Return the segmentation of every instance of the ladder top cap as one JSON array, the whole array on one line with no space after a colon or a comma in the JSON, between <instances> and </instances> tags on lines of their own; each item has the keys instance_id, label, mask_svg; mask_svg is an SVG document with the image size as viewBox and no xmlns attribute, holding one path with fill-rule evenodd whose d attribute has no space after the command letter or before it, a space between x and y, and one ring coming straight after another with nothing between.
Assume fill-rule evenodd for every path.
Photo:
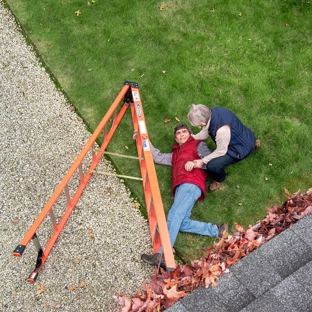
<instances>
[{"instance_id":1,"label":"ladder top cap","mask_svg":"<svg viewBox=\"0 0 312 312\"><path fill-rule=\"evenodd\" d=\"M124 85L128 85L134 88L139 88L138 83L136 82L126 81L125 80Z\"/></svg>"}]
</instances>

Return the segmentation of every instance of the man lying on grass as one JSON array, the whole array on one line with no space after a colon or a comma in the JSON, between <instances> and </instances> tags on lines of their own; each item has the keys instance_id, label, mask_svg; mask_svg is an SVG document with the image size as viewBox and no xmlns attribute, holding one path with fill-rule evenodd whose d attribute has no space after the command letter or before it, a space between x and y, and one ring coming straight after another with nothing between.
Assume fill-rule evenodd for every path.
<instances>
[{"instance_id":1,"label":"man lying on grass","mask_svg":"<svg viewBox=\"0 0 312 312\"><path fill-rule=\"evenodd\" d=\"M151 144L153 159L155 163L172 166L172 190L174 197L174 202L168 213L167 222L171 244L173 247L179 231L184 232L197 234L214 237L222 237L222 233L228 230L228 224L223 224L217 225L210 223L192 220L190 218L192 209L196 201L203 200L206 194L206 179L207 175L204 169L195 168L195 164L192 160L204 157L211 153L205 142L196 140L191 135L191 129L185 124L179 124L174 129L174 134L177 144L173 145L173 153L162 153ZM157 253L152 255L142 254L141 258L145 262L152 265L163 265L162 260L162 246ZM133 138L137 139L137 132L135 132Z\"/></svg>"}]
</instances>

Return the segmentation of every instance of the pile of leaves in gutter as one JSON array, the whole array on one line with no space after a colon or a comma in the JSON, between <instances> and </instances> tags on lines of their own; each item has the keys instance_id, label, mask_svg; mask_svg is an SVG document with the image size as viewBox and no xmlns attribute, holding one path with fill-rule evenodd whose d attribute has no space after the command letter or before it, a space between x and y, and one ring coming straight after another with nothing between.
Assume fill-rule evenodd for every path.
<instances>
[{"instance_id":1,"label":"pile of leaves in gutter","mask_svg":"<svg viewBox=\"0 0 312 312\"><path fill-rule=\"evenodd\" d=\"M267 215L263 221L259 221L255 226L245 229L237 223L235 225L237 232L231 235L224 233L222 238L218 241L214 242L214 246L206 248L206 256L189 264L179 264L174 271L169 272L163 271L151 276L149 283L144 286L144 291L135 295L131 298L123 296L114 296L114 298L122 307L121 312L158 312L166 310L181 298L183 298L197 288L203 286L208 287L217 285L216 281L220 276L229 271L229 267L272 238L285 230L312 211L312 187L307 192L303 194L299 191L291 195L286 189L286 200L280 207L276 205L269 209Z\"/></svg>"}]
</instances>

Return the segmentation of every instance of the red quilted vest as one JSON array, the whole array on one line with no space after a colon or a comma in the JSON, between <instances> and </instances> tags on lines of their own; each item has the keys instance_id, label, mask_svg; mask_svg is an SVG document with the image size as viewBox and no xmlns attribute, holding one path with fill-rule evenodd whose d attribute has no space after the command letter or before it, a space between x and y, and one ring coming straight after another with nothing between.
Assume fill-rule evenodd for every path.
<instances>
[{"instance_id":1,"label":"red quilted vest","mask_svg":"<svg viewBox=\"0 0 312 312\"><path fill-rule=\"evenodd\" d=\"M177 186L184 183L189 183L197 185L202 190L202 194L198 200L203 200L206 195L206 179L207 175L205 170L200 169L196 169L196 168L189 172L185 170L184 166L187 161L191 161L200 158L197 152L197 146L202 141L196 140L190 136L187 142L183 144L180 149L178 143L172 146L173 150L172 157L172 190L174 195Z\"/></svg>"}]
</instances>

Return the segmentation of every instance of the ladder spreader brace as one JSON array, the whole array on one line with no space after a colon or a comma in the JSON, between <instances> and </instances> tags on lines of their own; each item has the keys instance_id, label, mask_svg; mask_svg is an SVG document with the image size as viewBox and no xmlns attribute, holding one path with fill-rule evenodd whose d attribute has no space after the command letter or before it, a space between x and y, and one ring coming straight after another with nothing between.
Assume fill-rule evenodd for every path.
<instances>
[{"instance_id":1,"label":"ladder spreader brace","mask_svg":"<svg viewBox=\"0 0 312 312\"><path fill-rule=\"evenodd\" d=\"M144 193L153 250L155 253L162 245L164 259L167 271L171 271L175 268L175 264L161 196L155 168L152 156L144 114L138 84L134 82L130 82L126 81L122 89L80 153L28 231L20 243L13 252L13 256L21 257L30 241L33 240L35 246L38 253L36 265L32 272L28 278L28 282L35 282L47 258L78 201L91 177L100 161L108 145L127 110L130 106L134 130L138 130L138 136L136 143ZM49 214L53 227L53 232L44 249L40 244L37 235L37 231L47 216ZM53 212L53 208L60 196L64 191L67 199L67 206L58 224ZM79 185L71 199L69 189L69 183L76 172L79 172ZM89 159L85 157L92 152L92 161L85 174L81 163ZM103 133L103 142L99 149L95 149L95 142Z\"/></svg>"}]
</instances>

